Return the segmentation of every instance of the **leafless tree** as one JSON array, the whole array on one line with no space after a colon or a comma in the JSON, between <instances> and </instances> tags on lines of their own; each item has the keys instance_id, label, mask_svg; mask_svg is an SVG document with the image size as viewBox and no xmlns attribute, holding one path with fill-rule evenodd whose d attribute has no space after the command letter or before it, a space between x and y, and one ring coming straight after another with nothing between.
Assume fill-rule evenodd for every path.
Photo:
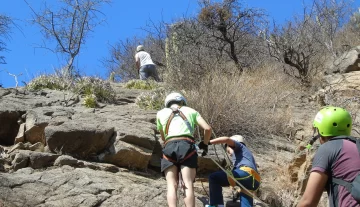
<instances>
[{"instance_id":1,"label":"leafless tree","mask_svg":"<svg viewBox=\"0 0 360 207\"><path fill-rule=\"evenodd\" d=\"M113 72L118 80L124 81L128 81L128 80L137 78L138 74L135 63L134 58L136 47L141 41L139 38L134 37L131 39L127 39L124 41L120 41L114 44L109 46L109 50L110 54L109 57L102 59L103 66L108 69L109 73Z\"/></svg>"},{"instance_id":2,"label":"leafless tree","mask_svg":"<svg viewBox=\"0 0 360 207\"><path fill-rule=\"evenodd\" d=\"M344 52L342 49L341 45L336 45L335 43L338 33L343 29L345 24L349 21L350 15L353 11L352 6L353 0L313 0L313 7L311 13L308 15L316 21L316 24L312 31L316 33L317 41L322 44L327 51L335 58L336 58Z\"/></svg>"},{"instance_id":3,"label":"leafless tree","mask_svg":"<svg viewBox=\"0 0 360 207\"><path fill-rule=\"evenodd\" d=\"M336 45L338 45L345 50L348 50L353 47L360 45L360 7L359 10L353 13L351 17L349 22L346 24L345 29L340 32L337 36L337 41Z\"/></svg>"},{"instance_id":4,"label":"leafless tree","mask_svg":"<svg viewBox=\"0 0 360 207\"><path fill-rule=\"evenodd\" d=\"M140 38L136 37L129 38L124 41L121 40L114 44L109 46L109 50L110 54L108 57L102 59L103 66L108 69L109 74L114 73L117 80L123 82L127 81L131 79L135 79L139 77L138 71L136 67L134 57L136 53L136 47L140 44L144 46L145 50L150 54L153 61L157 66L158 73L160 67L165 67L165 55L164 49L165 45L160 45L161 41L155 37L150 34L144 38ZM166 44L164 39L162 44Z\"/></svg>"},{"instance_id":5,"label":"leafless tree","mask_svg":"<svg viewBox=\"0 0 360 207\"><path fill-rule=\"evenodd\" d=\"M243 7L237 0L223 0L221 3L217 2L212 3L212 2L206 0L202 0L200 6L201 6L201 10L198 16L198 21L209 31L204 33L204 34L217 43L217 48L219 52L227 55L235 64L240 71L243 71L244 67L248 67L245 57L251 47L258 42L255 37L256 37L261 29L262 23L264 23L264 14L261 10Z\"/></svg>"},{"instance_id":6,"label":"leafless tree","mask_svg":"<svg viewBox=\"0 0 360 207\"><path fill-rule=\"evenodd\" d=\"M181 86L181 88L187 89L193 87L197 87L203 77L212 71L216 70L220 70L225 73L229 72L226 69L227 65L232 65L232 72L235 65L227 63L230 59L218 49L222 46L217 41L213 41L205 36L205 32L203 26L198 23L197 19L187 18L182 19L182 20L170 25L168 29L168 33L166 41L166 63L167 67L164 79L168 82L172 83L175 86Z\"/></svg>"},{"instance_id":7,"label":"leafless tree","mask_svg":"<svg viewBox=\"0 0 360 207\"><path fill-rule=\"evenodd\" d=\"M147 33L145 40L147 48L151 54L152 57L157 65L162 66L166 65L165 64L165 54L166 46L165 42L167 37L168 31L168 23L166 23L162 18L160 21L156 22L151 19L150 19L146 22L146 26L140 28Z\"/></svg>"},{"instance_id":8,"label":"leafless tree","mask_svg":"<svg viewBox=\"0 0 360 207\"><path fill-rule=\"evenodd\" d=\"M281 27L274 26L274 29L270 35L267 40L268 46L268 50L271 57L282 63L286 64L292 68L289 72L285 66L284 71L287 73L301 80L302 83L308 83L309 79L310 71L313 67L312 65L315 61L316 55L321 52L321 49L315 40L317 35L312 32L312 23L308 22L313 20L305 16L303 20L293 20L292 22L288 22Z\"/></svg>"},{"instance_id":9,"label":"leafless tree","mask_svg":"<svg viewBox=\"0 0 360 207\"><path fill-rule=\"evenodd\" d=\"M13 22L11 18L5 15L0 14L0 52L5 51L7 50L6 45L7 45L5 39L8 39L10 34L11 24L12 26ZM0 55L0 64L6 64L5 57L6 56Z\"/></svg>"},{"instance_id":10,"label":"leafless tree","mask_svg":"<svg viewBox=\"0 0 360 207\"><path fill-rule=\"evenodd\" d=\"M34 15L34 19L33 22L39 25L44 36L49 39L57 41L55 49L52 49L43 44L41 47L51 50L51 51L65 55L67 62L64 72L65 76L72 76L74 59L76 58L89 35L94 29L98 25L102 23L105 19L100 18L99 14L105 16L100 10L101 6L106 3L110 3L112 0L58 0L58 4L57 7L49 8L45 2L42 11L36 12L27 0L24 0L32 10Z\"/></svg>"},{"instance_id":11,"label":"leafless tree","mask_svg":"<svg viewBox=\"0 0 360 207\"><path fill-rule=\"evenodd\" d=\"M324 66L326 58L336 58L342 49L334 44L339 33L343 28L350 13L346 13L349 8L349 1L337 0L314 0L309 10L307 6L304 7L302 16L296 16L290 21L281 26L274 24L273 29L268 35L266 39L270 56L274 58L278 61L285 64L290 67L290 71L285 68L285 72L299 79L303 83L309 83L309 78L318 72L319 68Z\"/></svg>"}]
</instances>

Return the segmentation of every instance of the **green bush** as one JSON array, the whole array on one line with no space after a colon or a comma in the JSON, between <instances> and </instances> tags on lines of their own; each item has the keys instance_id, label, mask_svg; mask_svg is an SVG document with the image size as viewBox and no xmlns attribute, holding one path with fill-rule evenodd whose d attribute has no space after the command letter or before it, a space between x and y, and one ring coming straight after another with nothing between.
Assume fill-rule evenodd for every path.
<instances>
[{"instance_id":1,"label":"green bush","mask_svg":"<svg viewBox=\"0 0 360 207\"><path fill-rule=\"evenodd\" d=\"M66 90L69 85L68 81L65 79L55 75L40 75L40 76L32 80L26 87L30 90L39 90L47 88L47 89L58 90Z\"/></svg>"},{"instance_id":2,"label":"green bush","mask_svg":"<svg viewBox=\"0 0 360 207\"><path fill-rule=\"evenodd\" d=\"M159 88L152 91L141 93L136 100L136 103L140 108L148 110L159 110L163 108L164 108L164 101L166 97L167 94L164 88Z\"/></svg>"},{"instance_id":3,"label":"green bush","mask_svg":"<svg viewBox=\"0 0 360 207\"><path fill-rule=\"evenodd\" d=\"M158 83L156 81L152 80L146 80L148 81L142 80L140 80L136 79L138 80L132 80L128 81L125 85L125 88L132 89L139 89L148 90L152 90L156 89L160 87Z\"/></svg>"},{"instance_id":4,"label":"green bush","mask_svg":"<svg viewBox=\"0 0 360 207\"><path fill-rule=\"evenodd\" d=\"M78 93L80 94L87 95L91 95L91 94L95 95L96 99L101 102L105 102L110 103L114 102L115 98L115 92L108 81L105 81L99 78L93 77L81 77L76 80L76 82L75 86L73 90Z\"/></svg>"},{"instance_id":5,"label":"green bush","mask_svg":"<svg viewBox=\"0 0 360 207\"><path fill-rule=\"evenodd\" d=\"M68 90L80 95L85 95L85 100L86 98L88 104L84 104L89 106L93 106L91 98L94 98L95 106L97 101L101 102L112 103L115 101L115 92L112 88L109 81L105 81L99 78L95 77L82 77L71 79L56 75L41 75L30 82L26 87L30 90L35 90L48 89L64 91Z\"/></svg>"}]
</instances>

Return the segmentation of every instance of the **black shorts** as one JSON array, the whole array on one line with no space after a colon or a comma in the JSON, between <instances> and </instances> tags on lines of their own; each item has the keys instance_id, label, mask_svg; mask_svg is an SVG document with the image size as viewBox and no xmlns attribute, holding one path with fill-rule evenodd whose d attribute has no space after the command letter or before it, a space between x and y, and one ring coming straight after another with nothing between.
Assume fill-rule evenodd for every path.
<instances>
[{"instance_id":1,"label":"black shorts","mask_svg":"<svg viewBox=\"0 0 360 207\"><path fill-rule=\"evenodd\" d=\"M175 140L173 141L169 141L166 145L162 151L164 155L174 161L175 161L175 163L171 162L171 161L164 158L162 158L161 163L161 172L163 172L169 167L174 165L181 166L185 166L191 168L198 168L197 161L198 156L196 152L191 156L185 160L182 160L188 155L196 150L195 145L189 141L185 140Z\"/></svg>"}]
</instances>

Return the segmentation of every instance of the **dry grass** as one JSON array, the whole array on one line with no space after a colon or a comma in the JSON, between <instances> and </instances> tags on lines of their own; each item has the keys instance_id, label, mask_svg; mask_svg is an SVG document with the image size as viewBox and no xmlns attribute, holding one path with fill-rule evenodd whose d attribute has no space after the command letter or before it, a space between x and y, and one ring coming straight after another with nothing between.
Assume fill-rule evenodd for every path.
<instances>
[{"instance_id":1,"label":"dry grass","mask_svg":"<svg viewBox=\"0 0 360 207\"><path fill-rule=\"evenodd\" d=\"M292 206L296 201L296 196L295 198L297 188L297 184L292 182L291 182L289 173L288 172L287 168L282 167L284 166L279 166L278 168L274 170L274 174L271 176L273 177L272 186L276 193L278 197L281 204L281 206L288 207Z\"/></svg>"},{"instance_id":2,"label":"dry grass","mask_svg":"<svg viewBox=\"0 0 360 207\"><path fill-rule=\"evenodd\" d=\"M219 72L212 72L202 79L199 87L189 91L185 94L188 99L191 106L200 112L213 128L217 135L229 135L237 133L250 136L254 138L261 136L266 136L272 134L282 135L285 127L289 122L291 114L287 108L294 100L297 90L298 92L297 84L284 75L276 72L275 68L262 68L257 71L240 74L235 74L229 75Z\"/></svg>"},{"instance_id":3,"label":"dry grass","mask_svg":"<svg viewBox=\"0 0 360 207\"><path fill-rule=\"evenodd\" d=\"M176 80L167 83L176 88L177 91L184 89L182 92L188 100L189 106L200 112L200 113L211 126L217 136L239 134L245 135L248 139L250 148L256 153L258 152L262 157L270 157L282 163L282 165L278 164L271 165L269 169L265 168L263 173L264 185L270 187L276 195L276 200L283 206L292 206L296 198L296 183L291 183L290 176L286 164L290 160L272 153L278 151L275 146L270 143L269 139L278 139L276 137L286 139L285 130L288 126L292 117L291 107L299 103L300 95L304 90L297 81L284 74L281 69L274 65L268 65L261 67L254 71L246 71L240 75L233 71L230 73L226 66L222 65L218 69L216 63L211 66L207 66L210 70L195 79L196 76L189 76L187 80L182 81ZM282 153L281 155L289 156L289 153ZM191 71L191 68L186 68L185 71Z\"/></svg>"}]
</instances>

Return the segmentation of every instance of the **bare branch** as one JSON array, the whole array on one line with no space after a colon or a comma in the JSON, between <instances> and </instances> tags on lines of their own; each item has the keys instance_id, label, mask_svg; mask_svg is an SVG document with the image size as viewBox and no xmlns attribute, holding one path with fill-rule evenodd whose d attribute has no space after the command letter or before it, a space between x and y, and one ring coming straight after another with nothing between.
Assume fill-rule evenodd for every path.
<instances>
[{"instance_id":1,"label":"bare branch","mask_svg":"<svg viewBox=\"0 0 360 207\"><path fill-rule=\"evenodd\" d=\"M100 0L68 1L58 1L63 5L60 5L58 10L47 8L45 3L45 8L39 12L36 12L26 0L24 0L33 12L34 17L33 23L38 24L45 37L55 40L57 44L55 49L51 49L51 51L67 55L67 64L64 71L67 75L71 75L73 71L73 64L74 60L78 55L83 44L85 44L85 40L88 34L92 32L94 27L103 22L103 20L98 19L97 14L102 14L99 9L103 4L112 2L109 0ZM44 44L41 48L48 48Z\"/></svg>"}]
</instances>

